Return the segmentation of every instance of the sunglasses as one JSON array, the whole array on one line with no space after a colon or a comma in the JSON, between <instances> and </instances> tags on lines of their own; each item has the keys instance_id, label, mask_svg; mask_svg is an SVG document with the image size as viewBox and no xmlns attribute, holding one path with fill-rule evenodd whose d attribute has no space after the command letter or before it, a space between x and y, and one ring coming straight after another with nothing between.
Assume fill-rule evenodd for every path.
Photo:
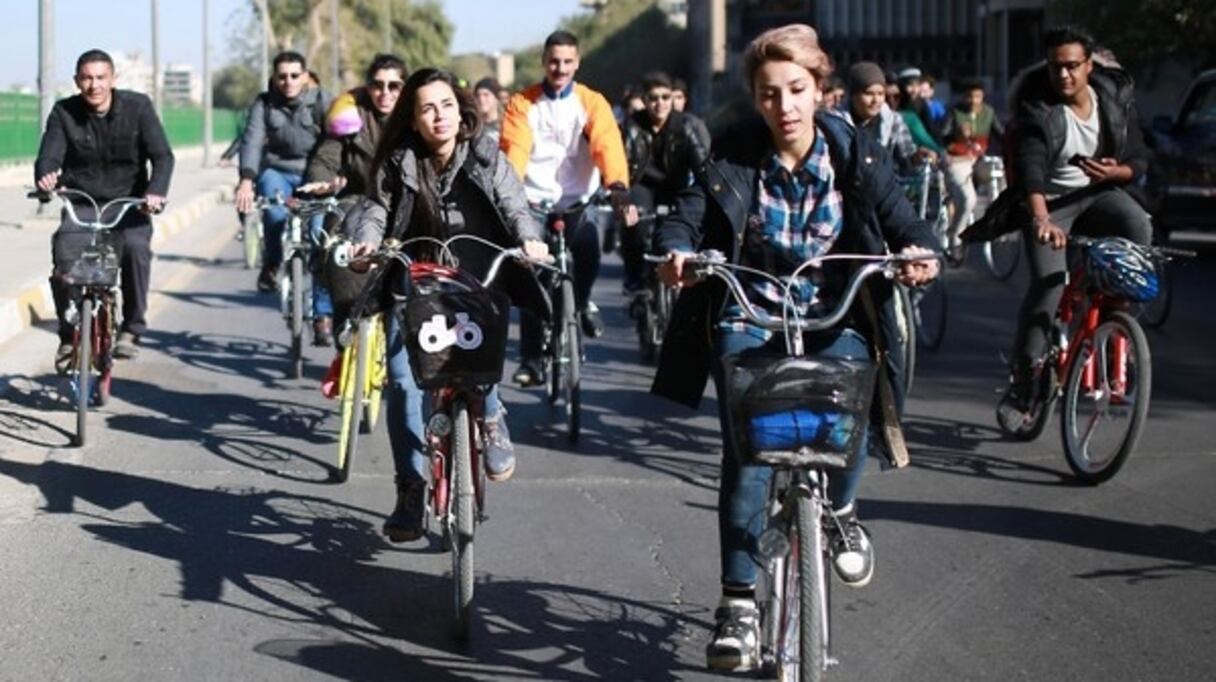
<instances>
[{"instance_id":1,"label":"sunglasses","mask_svg":"<svg viewBox=\"0 0 1216 682\"><path fill-rule=\"evenodd\" d=\"M404 85L403 81L396 80L388 81L374 80L369 83L370 88L382 91L386 91L395 93L400 91Z\"/></svg>"},{"instance_id":2,"label":"sunglasses","mask_svg":"<svg viewBox=\"0 0 1216 682\"><path fill-rule=\"evenodd\" d=\"M287 73L279 73L275 74L275 78L280 81L292 80L296 80L303 76L303 72L289 72Z\"/></svg>"},{"instance_id":3,"label":"sunglasses","mask_svg":"<svg viewBox=\"0 0 1216 682\"><path fill-rule=\"evenodd\" d=\"M657 102L661 101L664 102L672 100L672 96L669 92L664 94L647 94L645 98L647 102Z\"/></svg>"}]
</instances>

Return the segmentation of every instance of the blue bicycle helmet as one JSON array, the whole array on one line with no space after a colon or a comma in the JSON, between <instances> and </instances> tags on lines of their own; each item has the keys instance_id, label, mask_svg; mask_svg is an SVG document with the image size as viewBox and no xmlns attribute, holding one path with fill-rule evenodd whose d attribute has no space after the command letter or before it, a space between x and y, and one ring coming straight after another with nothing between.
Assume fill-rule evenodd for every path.
<instances>
[{"instance_id":1,"label":"blue bicycle helmet","mask_svg":"<svg viewBox=\"0 0 1216 682\"><path fill-rule=\"evenodd\" d=\"M1159 278L1153 257L1145 248L1125 238L1114 237L1095 240L1085 247L1086 273L1092 285L1107 295L1135 302L1146 302L1155 298L1159 291Z\"/></svg>"}]
</instances>

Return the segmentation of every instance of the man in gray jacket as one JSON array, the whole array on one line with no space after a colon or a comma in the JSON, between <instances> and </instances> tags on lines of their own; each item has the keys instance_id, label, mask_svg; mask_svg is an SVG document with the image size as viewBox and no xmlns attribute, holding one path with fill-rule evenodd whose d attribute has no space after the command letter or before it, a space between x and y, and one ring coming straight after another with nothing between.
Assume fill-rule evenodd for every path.
<instances>
[{"instance_id":1,"label":"man in gray jacket","mask_svg":"<svg viewBox=\"0 0 1216 682\"><path fill-rule=\"evenodd\" d=\"M249 109L241 142L239 167L240 181L236 189L235 202L238 212L247 213L252 210L255 195L260 196L272 197L279 194L287 198L301 184L309 154L323 134L324 117L331 98L318 88L307 88L306 59L298 52L284 51L275 56L271 88L258 96ZM263 216L264 234L263 266L257 280L257 290L266 292L275 290L277 270L283 259L281 236L289 215L283 207L276 206L266 210Z\"/></svg>"}]
</instances>

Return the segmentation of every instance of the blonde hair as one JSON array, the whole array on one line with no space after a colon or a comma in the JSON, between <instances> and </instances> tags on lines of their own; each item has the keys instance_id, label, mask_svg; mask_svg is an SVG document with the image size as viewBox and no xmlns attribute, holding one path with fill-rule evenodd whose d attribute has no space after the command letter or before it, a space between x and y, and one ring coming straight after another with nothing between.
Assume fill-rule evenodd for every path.
<instances>
[{"instance_id":1,"label":"blonde hair","mask_svg":"<svg viewBox=\"0 0 1216 682\"><path fill-rule=\"evenodd\" d=\"M815 77L817 83L822 83L833 71L830 56L820 47L816 30L807 24L791 24L766 31L750 42L743 54L743 68L748 92L754 92L754 82L755 74L764 63L771 61L789 61L803 67Z\"/></svg>"}]
</instances>

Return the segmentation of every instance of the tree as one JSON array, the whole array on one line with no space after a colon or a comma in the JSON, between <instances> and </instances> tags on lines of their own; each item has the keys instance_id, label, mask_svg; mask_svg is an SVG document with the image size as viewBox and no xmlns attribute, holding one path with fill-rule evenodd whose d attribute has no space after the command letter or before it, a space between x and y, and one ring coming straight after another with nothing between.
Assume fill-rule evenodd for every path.
<instances>
[{"instance_id":1,"label":"tree","mask_svg":"<svg viewBox=\"0 0 1216 682\"><path fill-rule=\"evenodd\" d=\"M1052 23L1072 23L1084 27L1093 34L1100 45L1110 48L1122 64L1133 72L1143 72L1169 60L1193 62L1193 66L1203 68L1216 65L1216 0L1105 0L1099 3L1088 0L1051 0L1048 7Z\"/></svg>"},{"instance_id":2,"label":"tree","mask_svg":"<svg viewBox=\"0 0 1216 682\"><path fill-rule=\"evenodd\" d=\"M244 64L230 64L217 71L213 79L213 104L215 108L242 110L246 109L257 95L265 88L264 84L259 83L259 74Z\"/></svg>"}]
</instances>

